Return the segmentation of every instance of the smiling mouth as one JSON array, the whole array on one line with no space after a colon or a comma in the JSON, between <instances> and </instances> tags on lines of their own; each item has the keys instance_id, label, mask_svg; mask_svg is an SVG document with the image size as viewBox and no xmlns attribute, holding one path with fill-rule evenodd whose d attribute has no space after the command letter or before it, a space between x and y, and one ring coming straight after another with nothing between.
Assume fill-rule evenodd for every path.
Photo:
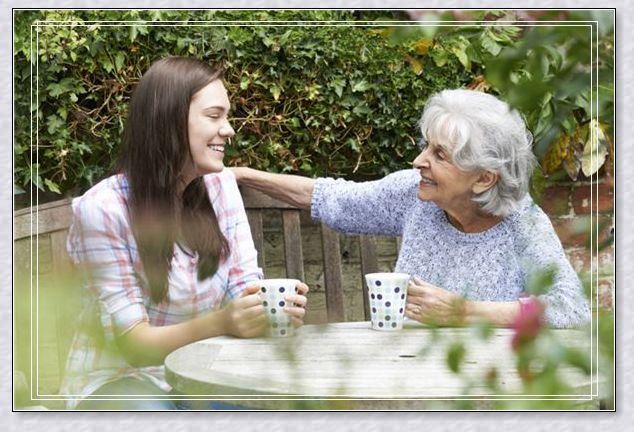
<instances>
[{"instance_id":1,"label":"smiling mouth","mask_svg":"<svg viewBox=\"0 0 634 432\"><path fill-rule=\"evenodd\" d=\"M421 180L420 182L421 184L430 185L435 185L436 183L429 179L425 177L421 176Z\"/></svg>"},{"instance_id":2,"label":"smiling mouth","mask_svg":"<svg viewBox=\"0 0 634 432\"><path fill-rule=\"evenodd\" d=\"M208 145L208 149L209 148L214 151L221 153L224 153L224 145L218 145L210 144L212 145Z\"/></svg>"}]
</instances>

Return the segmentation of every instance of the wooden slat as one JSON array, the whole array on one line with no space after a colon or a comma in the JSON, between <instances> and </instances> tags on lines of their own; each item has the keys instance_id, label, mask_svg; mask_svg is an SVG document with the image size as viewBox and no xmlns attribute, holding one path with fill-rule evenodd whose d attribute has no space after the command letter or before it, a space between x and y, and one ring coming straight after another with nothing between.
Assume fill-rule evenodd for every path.
<instances>
[{"instance_id":1,"label":"wooden slat","mask_svg":"<svg viewBox=\"0 0 634 432\"><path fill-rule=\"evenodd\" d=\"M18 240L32 235L48 233L54 231L68 229L72 220L72 212L71 205L72 199L67 199L45 204L38 207L27 208L19 210L14 213L14 240Z\"/></svg>"},{"instance_id":2,"label":"wooden slat","mask_svg":"<svg viewBox=\"0 0 634 432\"><path fill-rule=\"evenodd\" d=\"M246 209L295 209L296 207L270 197L261 192L241 185L240 190L244 204Z\"/></svg>"},{"instance_id":3,"label":"wooden slat","mask_svg":"<svg viewBox=\"0 0 634 432\"><path fill-rule=\"evenodd\" d=\"M361 285L363 288L363 293L364 315L366 320L370 320L370 309L368 295L368 289L364 275L370 273L374 273L378 271L378 263L376 251L376 238L372 236L360 236L359 244L361 261Z\"/></svg>"},{"instance_id":4,"label":"wooden slat","mask_svg":"<svg viewBox=\"0 0 634 432\"><path fill-rule=\"evenodd\" d=\"M396 252L397 256L399 255L402 244L402 237L396 237Z\"/></svg>"},{"instance_id":5,"label":"wooden slat","mask_svg":"<svg viewBox=\"0 0 634 432\"><path fill-rule=\"evenodd\" d=\"M344 321L344 309L342 279L341 258L339 242L339 235L322 223L321 227L322 247L324 270L324 277L327 313L329 322L337 322Z\"/></svg>"},{"instance_id":6,"label":"wooden slat","mask_svg":"<svg viewBox=\"0 0 634 432\"><path fill-rule=\"evenodd\" d=\"M55 231L50 234L51 243L52 267L53 272L58 273L62 273L72 271L72 264L66 248L66 240L68 233L68 229Z\"/></svg>"},{"instance_id":7,"label":"wooden slat","mask_svg":"<svg viewBox=\"0 0 634 432\"><path fill-rule=\"evenodd\" d=\"M282 210L282 217L284 237L285 259L287 277L305 281L304 271L302 245L300 219L300 210Z\"/></svg>"},{"instance_id":8,"label":"wooden slat","mask_svg":"<svg viewBox=\"0 0 634 432\"><path fill-rule=\"evenodd\" d=\"M263 225L262 218L262 211L257 209L252 209L247 211L247 216L251 231L252 236L257 252L257 256L258 266L263 269L265 262L264 239Z\"/></svg>"}]
</instances>

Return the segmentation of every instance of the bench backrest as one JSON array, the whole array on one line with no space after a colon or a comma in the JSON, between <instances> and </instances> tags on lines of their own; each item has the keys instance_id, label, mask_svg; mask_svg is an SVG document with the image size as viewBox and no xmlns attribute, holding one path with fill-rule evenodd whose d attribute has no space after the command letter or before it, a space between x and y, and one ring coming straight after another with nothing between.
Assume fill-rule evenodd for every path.
<instances>
[{"instance_id":1,"label":"bench backrest","mask_svg":"<svg viewBox=\"0 0 634 432\"><path fill-rule=\"evenodd\" d=\"M253 189L241 187L241 191L255 245L258 252L258 263L263 269L266 261L264 246L263 211L273 209L281 211L285 254L284 258L287 277L305 280L300 223L300 210ZM37 235L50 238L51 272L58 272L69 268L70 264L65 245L67 232L72 220L71 199L66 199L16 211L14 217L14 241L19 242L31 239ZM322 250L328 322L344 321L344 309L341 268L341 255L339 247L339 234L322 224L321 228ZM377 272L376 240L371 236L360 236L361 274ZM364 303L365 315L369 320L368 302Z\"/></svg>"},{"instance_id":2,"label":"bench backrest","mask_svg":"<svg viewBox=\"0 0 634 432\"><path fill-rule=\"evenodd\" d=\"M14 213L14 237L16 256L21 249L21 255L15 261L31 261L21 264L22 268L16 268L16 273L32 274L37 259L39 271L54 275L62 273L72 267L65 246L68 229L72 221L71 198L19 210ZM305 280L300 221L300 210L252 189L241 188L242 195L256 248L260 267L265 268L266 259L264 244L263 212L273 210L280 211L284 243L284 260L287 277ZM51 354L57 364L53 369L58 369L61 376L74 329L69 324L74 316L68 316L77 312L79 295L76 287L57 287L47 290L45 283L41 283L37 291L33 288L34 283L23 280L21 292L16 293L16 299L22 302L36 298L32 293L38 292L38 302L31 302L31 317L36 304L56 304L54 313L47 320L48 324L38 324L55 340L55 347L51 346L49 351L57 351L55 355ZM344 321L344 302L340 245L340 235L322 224L321 229L322 257L327 318L329 322ZM360 280L363 274L377 271L378 267L375 237L360 236L359 243L361 263ZM30 323L23 318L16 326L15 341L42 336L31 328L29 333ZM364 316L369 320L369 307L366 293L368 289L363 280ZM24 358L29 356L27 348L18 349L18 356ZM52 382L47 387L54 387L56 383ZM306 281L310 286L315 281ZM38 374L33 370L33 376Z\"/></svg>"}]
</instances>

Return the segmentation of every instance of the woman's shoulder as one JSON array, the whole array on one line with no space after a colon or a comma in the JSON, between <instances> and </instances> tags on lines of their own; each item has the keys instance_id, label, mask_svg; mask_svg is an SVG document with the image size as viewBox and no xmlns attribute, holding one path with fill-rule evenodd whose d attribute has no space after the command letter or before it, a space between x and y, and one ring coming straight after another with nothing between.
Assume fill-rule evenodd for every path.
<instances>
[{"instance_id":1,"label":"woman's shoulder","mask_svg":"<svg viewBox=\"0 0 634 432\"><path fill-rule=\"evenodd\" d=\"M549 223L549 218L537 203L532 198L528 193L518 204L516 209L509 215L508 219L517 226Z\"/></svg>"},{"instance_id":2,"label":"woman's shoulder","mask_svg":"<svg viewBox=\"0 0 634 432\"><path fill-rule=\"evenodd\" d=\"M127 206L128 194L128 184L124 175L120 174L116 174L102 180L93 186L80 196L74 199L72 203L73 210L76 214L78 211L92 213L98 212L114 214L124 212Z\"/></svg>"},{"instance_id":3,"label":"woman's shoulder","mask_svg":"<svg viewBox=\"0 0 634 432\"><path fill-rule=\"evenodd\" d=\"M399 189L404 188L416 188L420 180L420 173L415 169L405 169L398 171L394 172L384 177L383 181L390 185L394 185L399 187Z\"/></svg>"},{"instance_id":4,"label":"woman's shoulder","mask_svg":"<svg viewBox=\"0 0 634 432\"><path fill-rule=\"evenodd\" d=\"M518 245L522 245L539 243L556 235L550 219L537 203L528 194L525 198L521 200L516 210L507 218L512 234Z\"/></svg>"},{"instance_id":5,"label":"woman's shoulder","mask_svg":"<svg viewBox=\"0 0 634 432\"><path fill-rule=\"evenodd\" d=\"M223 170L217 173L213 173L204 175L203 178L204 183L212 199L217 196L222 195L233 194L237 192L239 193L238 187L235 176L231 170L225 167Z\"/></svg>"}]
</instances>

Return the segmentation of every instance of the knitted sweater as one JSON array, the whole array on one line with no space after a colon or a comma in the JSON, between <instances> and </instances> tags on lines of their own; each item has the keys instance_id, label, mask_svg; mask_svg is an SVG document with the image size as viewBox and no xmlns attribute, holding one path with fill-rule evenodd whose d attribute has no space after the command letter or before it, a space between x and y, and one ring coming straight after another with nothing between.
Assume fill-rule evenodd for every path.
<instances>
[{"instance_id":1,"label":"knitted sweater","mask_svg":"<svg viewBox=\"0 0 634 432\"><path fill-rule=\"evenodd\" d=\"M492 228L480 233L463 233L449 223L444 211L431 202L422 201L417 196L420 178L418 171L412 169L397 172L376 181L357 183L341 179L323 178L316 181L312 198L311 213L313 218L345 233L402 236L402 243L395 270L417 276L427 282L461 295L470 300L485 301L514 301L524 294L530 276L549 269L554 270L554 281L548 291L538 297L546 305L545 318L552 327L569 327L582 324L590 319L590 308L583 292L580 280L570 264L549 219L528 195L520 202L517 209Z\"/></svg>"}]
</instances>

